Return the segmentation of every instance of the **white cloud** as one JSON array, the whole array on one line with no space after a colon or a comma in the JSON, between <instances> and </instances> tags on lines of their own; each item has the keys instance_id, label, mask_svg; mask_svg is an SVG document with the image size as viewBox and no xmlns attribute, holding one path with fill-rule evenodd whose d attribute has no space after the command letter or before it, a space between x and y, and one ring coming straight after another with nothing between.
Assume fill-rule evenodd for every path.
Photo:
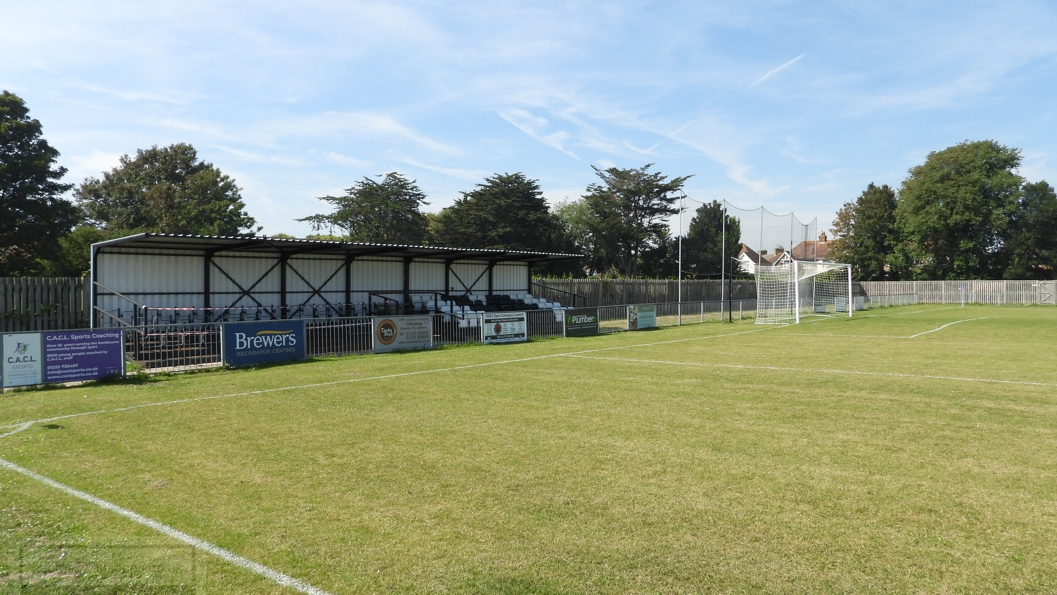
<instances>
[{"instance_id":1,"label":"white cloud","mask_svg":"<svg viewBox=\"0 0 1057 595\"><path fill-rule=\"evenodd\" d=\"M105 152L98 150L92 150L86 155L72 155L63 159L68 171L64 179L74 183L78 183L88 177L100 178L103 172L107 172L119 166L122 154Z\"/></svg>"}]
</instances>

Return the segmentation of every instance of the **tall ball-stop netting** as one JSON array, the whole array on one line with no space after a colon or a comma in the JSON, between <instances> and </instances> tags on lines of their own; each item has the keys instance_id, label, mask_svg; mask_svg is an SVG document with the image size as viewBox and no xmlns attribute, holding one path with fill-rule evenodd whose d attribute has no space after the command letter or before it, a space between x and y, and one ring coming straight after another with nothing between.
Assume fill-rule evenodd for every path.
<instances>
[{"instance_id":1,"label":"tall ball-stop netting","mask_svg":"<svg viewBox=\"0 0 1057 595\"><path fill-rule=\"evenodd\" d=\"M728 215L738 220L741 249L732 262L734 272L753 275L756 281L757 295L757 324L780 324L797 323L805 316L831 316L839 314L850 315L851 293L849 265L824 261L824 238L818 236L817 218L803 224L792 212L782 215L772 213L765 208L743 209L724 201Z\"/></svg>"}]
</instances>

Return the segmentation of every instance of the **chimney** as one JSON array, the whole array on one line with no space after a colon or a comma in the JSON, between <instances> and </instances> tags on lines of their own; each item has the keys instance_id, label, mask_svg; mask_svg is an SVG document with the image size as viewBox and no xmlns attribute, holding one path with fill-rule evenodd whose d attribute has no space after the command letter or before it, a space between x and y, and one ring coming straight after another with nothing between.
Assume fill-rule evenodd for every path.
<instances>
[{"instance_id":1,"label":"chimney","mask_svg":"<svg viewBox=\"0 0 1057 595\"><path fill-rule=\"evenodd\" d=\"M775 254L781 254L785 252L784 248L780 245L776 245L775 250L774 249Z\"/></svg>"},{"instance_id":2,"label":"chimney","mask_svg":"<svg viewBox=\"0 0 1057 595\"><path fill-rule=\"evenodd\" d=\"M819 238L819 243L826 243L827 241L827 235L824 231L820 233Z\"/></svg>"}]
</instances>

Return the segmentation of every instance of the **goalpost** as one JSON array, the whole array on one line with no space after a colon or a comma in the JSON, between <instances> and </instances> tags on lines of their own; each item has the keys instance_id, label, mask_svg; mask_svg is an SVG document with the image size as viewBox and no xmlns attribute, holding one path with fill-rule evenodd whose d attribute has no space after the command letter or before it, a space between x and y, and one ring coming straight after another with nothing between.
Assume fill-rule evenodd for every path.
<instances>
[{"instance_id":1,"label":"goalpost","mask_svg":"<svg viewBox=\"0 0 1057 595\"><path fill-rule=\"evenodd\" d=\"M826 316L843 315L852 316L853 308L851 268L848 264L799 261L774 266L757 266L755 273L757 292L757 324L784 324L799 323L802 318L808 316Z\"/></svg>"}]
</instances>

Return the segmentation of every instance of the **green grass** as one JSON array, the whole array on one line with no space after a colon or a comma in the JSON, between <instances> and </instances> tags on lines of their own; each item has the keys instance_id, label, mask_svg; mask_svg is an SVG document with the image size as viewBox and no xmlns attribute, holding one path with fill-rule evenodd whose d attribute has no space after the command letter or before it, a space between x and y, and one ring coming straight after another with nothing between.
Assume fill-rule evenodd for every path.
<instances>
[{"instance_id":1,"label":"green grass","mask_svg":"<svg viewBox=\"0 0 1057 595\"><path fill-rule=\"evenodd\" d=\"M347 382L51 420L0 440L0 457L334 593L999 593L1057 592L1057 307L918 307L888 309L787 327L716 323L600 337L320 360L293 365L170 376L149 382L5 393L0 398L0 425L168 401L331 382ZM198 593L287 593L294 592L201 552L190 562L187 546L11 471L0 471L0 585L11 585L21 563L26 578L65 563L56 584L139 576L140 593L156 583L193 585ZM505 363L377 379L381 376L495 362ZM57 562L61 548L79 547L73 562ZM159 554L173 548L171 567L159 568ZM931 334L904 338L972 317Z\"/></svg>"}]
</instances>

